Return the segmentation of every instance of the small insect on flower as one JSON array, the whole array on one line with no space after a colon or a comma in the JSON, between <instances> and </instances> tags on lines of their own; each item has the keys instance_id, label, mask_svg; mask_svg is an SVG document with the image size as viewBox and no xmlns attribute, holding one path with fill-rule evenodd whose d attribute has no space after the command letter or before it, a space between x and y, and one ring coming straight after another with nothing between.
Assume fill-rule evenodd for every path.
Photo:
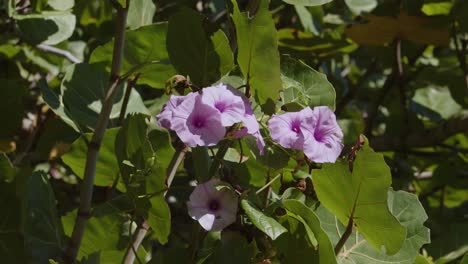
<instances>
[{"instance_id":1,"label":"small insect on flower","mask_svg":"<svg viewBox=\"0 0 468 264\"><path fill-rule=\"evenodd\" d=\"M193 219L197 220L204 229L208 231L219 231L235 222L238 205L238 198L236 193L231 188L222 186L224 183L218 179L211 179L210 181L198 185L191 194L187 205L188 209L188 213Z\"/></svg>"}]
</instances>

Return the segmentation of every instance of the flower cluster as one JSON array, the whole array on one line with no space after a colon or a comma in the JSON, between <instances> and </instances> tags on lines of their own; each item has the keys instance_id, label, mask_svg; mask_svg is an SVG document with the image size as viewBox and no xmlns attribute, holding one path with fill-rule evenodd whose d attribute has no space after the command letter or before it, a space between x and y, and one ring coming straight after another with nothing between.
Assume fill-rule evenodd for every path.
<instances>
[{"instance_id":1,"label":"flower cluster","mask_svg":"<svg viewBox=\"0 0 468 264\"><path fill-rule=\"evenodd\" d=\"M342 142L343 138L343 134L337 123L335 115L327 106L321 106L313 108L313 110L308 107L298 112L292 112L279 115L275 115L269 120L268 124L272 139L284 147L294 149L303 150L305 155L311 160L318 163L331 162L335 162L342 150L343 146Z\"/></svg>"},{"instance_id":2,"label":"flower cluster","mask_svg":"<svg viewBox=\"0 0 468 264\"><path fill-rule=\"evenodd\" d=\"M239 137L250 135L255 137L261 154L263 154L263 150L265 145L261 135L259 125L255 117L250 103L247 98L236 90L224 84L204 88L201 93L193 92L185 96L171 96L169 102L165 104L162 111L157 117L159 125L168 129L174 130L182 141L190 147L201 146L212 146L216 144L225 137L226 129L237 123L243 123L243 127L234 133L234 137Z\"/></svg>"},{"instance_id":3,"label":"flower cluster","mask_svg":"<svg viewBox=\"0 0 468 264\"><path fill-rule=\"evenodd\" d=\"M204 229L208 231L219 231L236 221L237 207L238 209L237 195L234 191L227 187L221 188L216 188L217 185L224 184L218 179L211 179L210 181L198 185L191 194L187 205L189 214L193 219L197 220Z\"/></svg>"}]
</instances>

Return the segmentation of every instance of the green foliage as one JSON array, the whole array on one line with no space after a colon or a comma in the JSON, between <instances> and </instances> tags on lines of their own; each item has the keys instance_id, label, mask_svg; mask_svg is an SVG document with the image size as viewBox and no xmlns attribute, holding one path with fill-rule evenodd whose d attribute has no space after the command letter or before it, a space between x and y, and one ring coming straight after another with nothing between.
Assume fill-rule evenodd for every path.
<instances>
[{"instance_id":1,"label":"green foliage","mask_svg":"<svg viewBox=\"0 0 468 264\"><path fill-rule=\"evenodd\" d=\"M205 1L133 0L6 0L0 2L0 171L0 263L66 263L75 245L78 253L75 263L127 263L124 259L135 255L134 263L336 263L453 264L468 262L467 182L468 140L467 132L468 82L468 2L464 0L346 0L342 1L320 0L209 0ZM237 129L248 127L254 120L246 120L227 129L225 138L215 145L187 148L173 130L160 128L157 117L171 96L197 92L219 83L232 85L252 108L265 144L264 153L259 152L257 139L251 135L239 137ZM325 105L334 111L343 134L343 150L337 162L320 164L308 160L301 149L286 149L272 139L268 126L271 115ZM205 198L191 195L194 187L215 177L223 182L215 188L228 190L238 198L238 204L223 205L225 196L211 197L208 204L193 205L187 201ZM209 216L216 210L232 215L232 222L220 231L202 230L201 219L188 212L196 210ZM109 102L110 80L117 80L115 100ZM104 109L111 109L109 116L102 115ZM123 50L118 44L123 34ZM110 76L111 67L118 76Z\"/></svg>"},{"instance_id":2,"label":"green foliage","mask_svg":"<svg viewBox=\"0 0 468 264\"><path fill-rule=\"evenodd\" d=\"M95 185L100 186L112 186L117 183L116 188L125 192L125 186L121 177L120 178L120 173L117 159L114 153L114 143L119 129L115 128L106 131L103 141L101 144L100 151L96 168ZM63 156L62 159L72 170L78 177L83 178L84 176L88 147L84 139L78 138L71 146L70 151ZM91 140L91 134L87 134L86 137Z\"/></svg>"},{"instance_id":3,"label":"green foliage","mask_svg":"<svg viewBox=\"0 0 468 264\"><path fill-rule=\"evenodd\" d=\"M44 12L40 14L20 15L15 16L22 38L33 45L38 44L42 44L55 45L67 39L72 35L75 28L76 18L73 14L63 11L50 11L48 12Z\"/></svg>"},{"instance_id":4,"label":"green foliage","mask_svg":"<svg viewBox=\"0 0 468 264\"><path fill-rule=\"evenodd\" d=\"M287 231L283 226L279 224L276 220L271 217L266 215L261 211L254 206L250 201L246 200L242 200L241 203L242 207L252 223L259 229L266 234L272 239L274 240L282 234Z\"/></svg>"},{"instance_id":5,"label":"green foliage","mask_svg":"<svg viewBox=\"0 0 468 264\"><path fill-rule=\"evenodd\" d=\"M290 57L284 56L281 59L281 69L283 85L282 102L284 103L283 108L288 110L301 109L308 106L312 108L316 106L327 106L333 110L335 109L335 90L324 74L316 71L301 61L296 61Z\"/></svg>"},{"instance_id":6,"label":"green foliage","mask_svg":"<svg viewBox=\"0 0 468 264\"><path fill-rule=\"evenodd\" d=\"M275 102L279 97L279 91L281 90L280 69L280 60L276 44L277 42L276 30L268 8L269 0L261 0L254 17L250 18L248 13L241 13L236 1L233 1L233 13L232 18L236 27L238 51L237 60L240 68L258 103L265 107L267 113L271 114L275 111L271 107L271 103Z\"/></svg>"},{"instance_id":7,"label":"green foliage","mask_svg":"<svg viewBox=\"0 0 468 264\"><path fill-rule=\"evenodd\" d=\"M375 153L367 144L358 151L356 159L353 163L351 172L348 162L341 160L334 164L324 164L321 169L312 172L312 176L316 193L321 203L334 214L338 217L342 224L347 225L350 220L352 220L356 228L366 239L373 247L390 255L397 253L401 247L407 232L406 230L391 213L387 204L387 189L391 183L391 177L390 170L386 164L381 154Z\"/></svg>"},{"instance_id":8,"label":"green foliage","mask_svg":"<svg viewBox=\"0 0 468 264\"><path fill-rule=\"evenodd\" d=\"M406 229L407 231L406 237L400 250L395 255L387 255L379 251L374 247L364 238L360 232L356 230L351 234L350 238L344 246L342 251L338 256L339 262L344 263L352 263L353 261L357 263L386 263L390 262L395 263L413 263L418 253L418 250L422 245L430 242L429 231L423 224L428 218L422 206L416 196L402 191L396 192L391 189L388 193L388 205L391 212ZM323 207L319 207L317 213L324 229L333 243L337 243L346 227L333 215L329 211Z\"/></svg>"},{"instance_id":9,"label":"green foliage","mask_svg":"<svg viewBox=\"0 0 468 264\"><path fill-rule=\"evenodd\" d=\"M227 38L221 28L212 33L210 28L207 24L206 18L194 10L187 8L183 8L172 15L169 21L167 37L167 45L170 59L173 64L180 74L187 75L192 83L201 87L208 86L230 71L233 67L233 55ZM186 60L190 57L190 61Z\"/></svg>"},{"instance_id":10,"label":"green foliage","mask_svg":"<svg viewBox=\"0 0 468 264\"><path fill-rule=\"evenodd\" d=\"M165 81L175 73L173 68L169 61L169 57L166 48L166 43L167 23L156 23L133 30L127 30L126 34L122 68L122 72L127 74L134 75L140 74L138 81L140 83L149 85L155 88L163 89L165 86ZM107 71L110 71L110 63L112 59L112 52L115 41L111 41L95 49L91 55L90 59L90 63L105 63Z\"/></svg>"}]
</instances>

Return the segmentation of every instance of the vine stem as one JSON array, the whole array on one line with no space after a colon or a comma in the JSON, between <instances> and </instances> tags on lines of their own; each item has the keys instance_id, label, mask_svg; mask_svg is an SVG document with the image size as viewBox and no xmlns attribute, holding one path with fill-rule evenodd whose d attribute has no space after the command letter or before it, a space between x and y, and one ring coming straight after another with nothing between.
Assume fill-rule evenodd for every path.
<instances>
[{"instance_id":1,"label":"vine stem","mask_svg":"<svg viewBox=\"0 0 468 264\"><path fill-rule=\"evenodd\" d=\"M142 223L135 232L132 243L127 249L124 259L122 263L125 264L133 264L135 260L136 256L136 252L137 252L145 236L149 229L149 227L145 219ZM184 145L175 152L173 157L167 170L167 175L166 182L167 188L165 192L164 191L164 196L166 196L168 190L174 178L178 168L184 159L186 154L190 148Z\"/></svg>"},{"instance_id":2,"label":"vine stem","mask_svg":"<svg viewBox=\"0 0 468 264\"><path fill-rule=\"evenodd\" d=\"M127 14L130 0L127 0L126 8L118 7L117 9L116 28L114 46L111 69L109 87L106 92L102 108L91 140L88 145L87 155L84 175L80 195L80 204L72 234L66 249L64 259L65 263L74 263L78 253L88 220L91 214L91 205L96 167L100 146L106 129L108 124L113 104L115 100L116 93L121 82L120 74L122 63L124 48L126 24Z\"/></svg>"},{"instance_id":3,"label":"vine stem","mask_svg":"<svg viewBox=\"0 0 468 264\"><path fill-rule=\"evenodd\" d=\"M348 239L352 233L353 225L353 219L354 218L350 217L345 231L336 245L334 249L335 251L335 255L338 255L341 250Z\"/></svg>"}]
</instances>

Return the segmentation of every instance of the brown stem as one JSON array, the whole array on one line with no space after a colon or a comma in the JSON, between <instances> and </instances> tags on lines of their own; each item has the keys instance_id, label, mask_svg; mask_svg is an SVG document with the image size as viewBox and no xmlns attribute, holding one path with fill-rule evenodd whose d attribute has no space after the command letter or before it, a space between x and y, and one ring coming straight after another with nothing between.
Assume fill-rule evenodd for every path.
<instances>
[{"instance_id":1,"label":"brown stem","mask_svg":"<svg viewBox=\"0 0 468 264\"><path fill-rule=\"evenodd\" d=\"M115 99L116 93L121 82L120 73L124 49L126 22L129 0L127 0L127 8L118 8L117 12L116 29L109 87L106 93L101 111L91 140L88 146L87 156L83 181L81 185L80 203L75 224L68 244L65 253L64 259L65 263L74 263L78 253L88 220L91 214L91 205L93 190L96 167L100 146L109 121L110 115Z\"/></svg>"}]
</instances>

